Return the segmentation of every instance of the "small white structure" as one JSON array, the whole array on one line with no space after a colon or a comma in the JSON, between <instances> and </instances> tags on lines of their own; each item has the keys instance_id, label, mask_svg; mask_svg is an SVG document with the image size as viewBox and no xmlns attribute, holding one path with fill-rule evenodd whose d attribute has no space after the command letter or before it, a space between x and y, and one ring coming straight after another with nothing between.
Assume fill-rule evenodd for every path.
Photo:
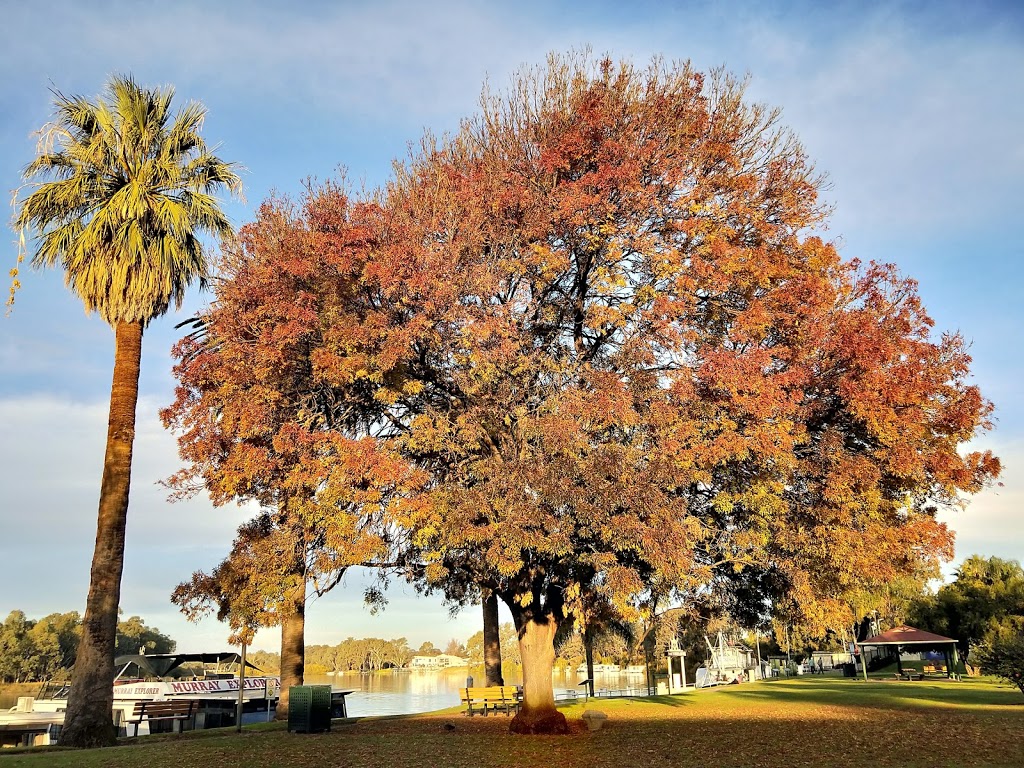
<instances>
[{"instance_id":1,"label":"small white structure","mask_svg":"<svg viewBox=\"0 0 1024 768\"><path fill-rule=\"evenodd\" d=\"M687 685L686 681L685 660L686 652L680 648L676 637L672 637L670 641L666 654L668 667L668 693L671 695L676 693L685 692Z\"/></svg>"},{"instance_id":2,"label":"small white structure","mask_svg":"<svg viewBox=\"0 0 1024 768\"><path fill-rule=\"evenodd\" d=\"M815 671L830 671L841 665L853 662L854 658L852 654L848 652L818 651L813 651L811 656L810 663Z\"/></svg>"}]
</instances>

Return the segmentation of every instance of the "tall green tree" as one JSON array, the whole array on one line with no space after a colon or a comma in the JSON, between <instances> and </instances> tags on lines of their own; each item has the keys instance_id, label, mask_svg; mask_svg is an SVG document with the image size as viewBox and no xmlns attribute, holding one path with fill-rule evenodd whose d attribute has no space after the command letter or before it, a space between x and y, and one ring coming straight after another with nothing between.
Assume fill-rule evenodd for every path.
<instances>
[{"instance_id":1,"label":"tall green tree","mask_svg":"<svg viewBox=\"0 0 1024 768\"><path fill-rule=\"evenodd\" d=\"M200 135L206 109L196 102L172 112L172 87L143 88L129 76L114 75L96 100L54 92L55 117L43 130L37 157L25 169L27 195L16 199L15 227L36 237L32 266L63 268L67 285L83 302L87 312L96 311L115 331L115 359L96 539L83 631L61 743L81 747L113 744L111 676L123 559L143 331L151 320L164 314L172 304L180 308L187 286L207 279L207 254L201 235L228 236L233 232L214 195L224 190L238 194L242 186L235 166L215 156Z\"/></svg>"},{"instance_id":2,"label":"tall green tree","mask_svg":"<svg viewBox=\"0 0 1024 768\"><path fill-rule=\"evenodd\" d=\"M33 624L21 610L15 610L10 613L5 621L0 624L0 681L20 682L31 679L31 670L34 665L37 653L30 634Z\"/></svg>"},{"instance_id":3,"label":"tall green tree","mask_svg":"<svg viewBox=\"0 0 1024 768\"><path fill-rule=\"evenodd\" d=\"M1018 561L974 555L965 559L956 573L954 581L941 587L936 594L921 596L910 605L908 618L911 624L958 640L961 652L966 658L977 644L990 641L999 635L1012 635L1024 632L1024 569Z\"/></svg>"},{"instance_id":4,"label":"tall green tree","mask_svg":"<svg viewBox=\"0 0 1024 768\"><path fill-rule=\"evenodd\" d=\"M176 647L176 642L157 628L147 626L142 618L138 616L133 616L119 622L117 627L116 650L116 656L131 655L142 653L172 653Z\"/></svg>"},{"instance_id":5,"label":"tall green tree","mask_svg":"<svg viewBox=\"0 0 1024 768\"><path fill-rule=\"evenodd\" d=\"M986 674L993 674L1006 680L1019 688L1024 695L1024 633L996 634L990 641L978 645L974 654L975 660Z\"/></svg>"}]
</instances>

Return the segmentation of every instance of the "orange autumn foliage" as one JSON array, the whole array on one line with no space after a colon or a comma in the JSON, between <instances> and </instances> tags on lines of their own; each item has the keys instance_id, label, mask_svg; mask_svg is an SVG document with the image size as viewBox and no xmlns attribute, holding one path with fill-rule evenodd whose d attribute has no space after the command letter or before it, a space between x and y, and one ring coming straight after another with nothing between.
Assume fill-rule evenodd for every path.
<instances>
[{"instance_id":1,"label":"orange autumn foliage","mask_svg":"<svg viewBox=\"0 0 1024 768\"><path fill-rule=\"evenodd\" d=\"M686 600L717 594L740 612L789 615L822 632L851 622L850 594L905 573L926 573L951 552L952 535L935 517L936 505L953 504L999 473L998 461L988 454L959 455L958 447L987 425L991 407L966 380L969 360L960 337L934 336L913 284L888 267L846 262L811 230L824 221L816 177L795 138L777 126L777 113L744 102L742 85L720 71L706 78L686 66L654 62L646 71L571 55L519 76L506 96L484 98L481 113L447 141L425 140L388 189L389 236L376 254L393 298L414 310L423 373L412 373L438 399L427 406L396 400L404 428L392 438L397 448L438 479L417 515L403 521L428 564L426 578L460 600L467 585L483 585L508 603L525 644L537 640L538 651L523 654L526 697L520 728L550 728L549 627L583 610L582 594L597 595L627 611L652 590Z\"/></svg>"},{"instance_id":2,"label":"orange autumn foliage","mask_svg":"<svg viewBox=\"0 0 1024 768\"><path fill-rule=\"evenodd\" d=\"M336 359L330 345L355 346L368 324L343 318L352 309L355 286L346 273L362 258L368 231L358 217L374 215L372 206L351 205L339 185L327 185L302 210L281 199L264 203L255 221L242 229L238 242L223 254L214 304L196 319L197 330L175 346L176 401L160 413L165 425L179 433L179 454L188 465L167 482L177 497L205 490L216 505L254 500L267 510L242 527L230 555L210 574L198 572L175 591L174 600L193 619L214 608L239 637L254 628L279 624L290 611L301 609L308 583L320 594L334 587L348 566L380 560L392 551L384 510L392 498L408 496L404 485L416 482L414 471L402 460L381 451L368 429L376 417L372 393L334 364L327 373L322 362ZM337 376L347 379L347 386L335 386Z\"/></svg>"},{"instance_id":3,"label":"orange autumn foliage","mask_svg":"<svg viewBox=\"0 0 1024 768\"><path fill-rule=\"evenodd\" d=\"M311 190L302 210L277 231L274 206L264 210L246 245L259 278L229 274L217 297L244 307L210 346L179 349L188 378L171 423L185 431L183 457L195 464L181 479L200 479L220 499L289 492L309 501L314 529L340 548L367 532L376 545L356 552L398 555L416 582L461 604L487 588L508 604L520 634L526 702L512 727L529 732L565 730L553 706L551 672L554 628L601 603L628 615L653 595L688 602L717 600L742 619L788 618L817 633L851 623L853 597L897 577L926 574L951 553L952 535L934 514L999 475L997 458L958 450L988 424L991 406L968 381L970 360L961 337L935 334L912 282L889 266L846 261L817 234L827 215L818 198L819 180L796 139L778 125L778 113L744 101L743 84L721 71L704 76L687 65L594 62L586 54L551 58L545 67L519 73L506 95L484 97L481 113L444 141L424 138L374 204L354 205L333 186Z\"/></svg>"}]
</instances>

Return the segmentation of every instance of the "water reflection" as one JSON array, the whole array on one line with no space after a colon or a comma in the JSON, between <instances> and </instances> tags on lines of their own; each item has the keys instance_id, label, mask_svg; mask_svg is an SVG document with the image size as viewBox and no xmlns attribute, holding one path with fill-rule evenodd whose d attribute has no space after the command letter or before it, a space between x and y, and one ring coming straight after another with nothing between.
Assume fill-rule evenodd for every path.
<instances>
[{"instance_id":1,"label":"water reflection","mask_svg":"<svg viewBox=\"0 0 1024 768\"><path fill-rule=\"evenodd\" d=\"M305 684L330 684L336 688L355 691L346 698L349 716L361 716L420 713L458 706L460 702L459 689L467 686L467 677L472 676L478 685L484 681L484 669L480 667L439 670L390 670L374 673L341 673L335 676L306 676ZM618 689L645 684L643 675L614 672L596 672L594 685L599 689ZM568 691L578 691L583 687L578 684L585 676L574 671L560 672L556 670L553 680L556 695ZM521 669L511 666L502 670L505 684L522 684Z\"/></svg>"}]
</instances>

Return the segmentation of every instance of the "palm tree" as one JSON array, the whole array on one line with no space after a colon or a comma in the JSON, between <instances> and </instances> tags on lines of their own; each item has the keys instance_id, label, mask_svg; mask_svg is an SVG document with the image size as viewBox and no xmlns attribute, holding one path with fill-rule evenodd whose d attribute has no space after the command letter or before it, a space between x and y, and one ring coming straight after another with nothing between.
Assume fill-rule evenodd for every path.
<instances>
[{"instance_id":1,"label":"palm tree","mask_svg":"<svg viewBox=\"0 0 1024 768\"><path fill-rule=\"evenodd\" d=\"M54 91L55 119L43 129L37 158L23 171L30 194L15 202L15 227L36 236L33 267L62 267L68 287L83 300L87 312L96 311L115 331L115 356L106 448L98 512L98 525L87 604L61 744L83 747L113 744L111 680L123 559L143 331L151 320L164 314L173 302L179 309L188 285L196 282L205 287L208 266L201 235L229 236L233 232L214 195L224 190L238 194L242 186L235 166L215 157L199 134L207 110L195 102L171 113L172 88L142 89L130 76L114 75L96 101Z\"/></svg>"}]
</instances>

